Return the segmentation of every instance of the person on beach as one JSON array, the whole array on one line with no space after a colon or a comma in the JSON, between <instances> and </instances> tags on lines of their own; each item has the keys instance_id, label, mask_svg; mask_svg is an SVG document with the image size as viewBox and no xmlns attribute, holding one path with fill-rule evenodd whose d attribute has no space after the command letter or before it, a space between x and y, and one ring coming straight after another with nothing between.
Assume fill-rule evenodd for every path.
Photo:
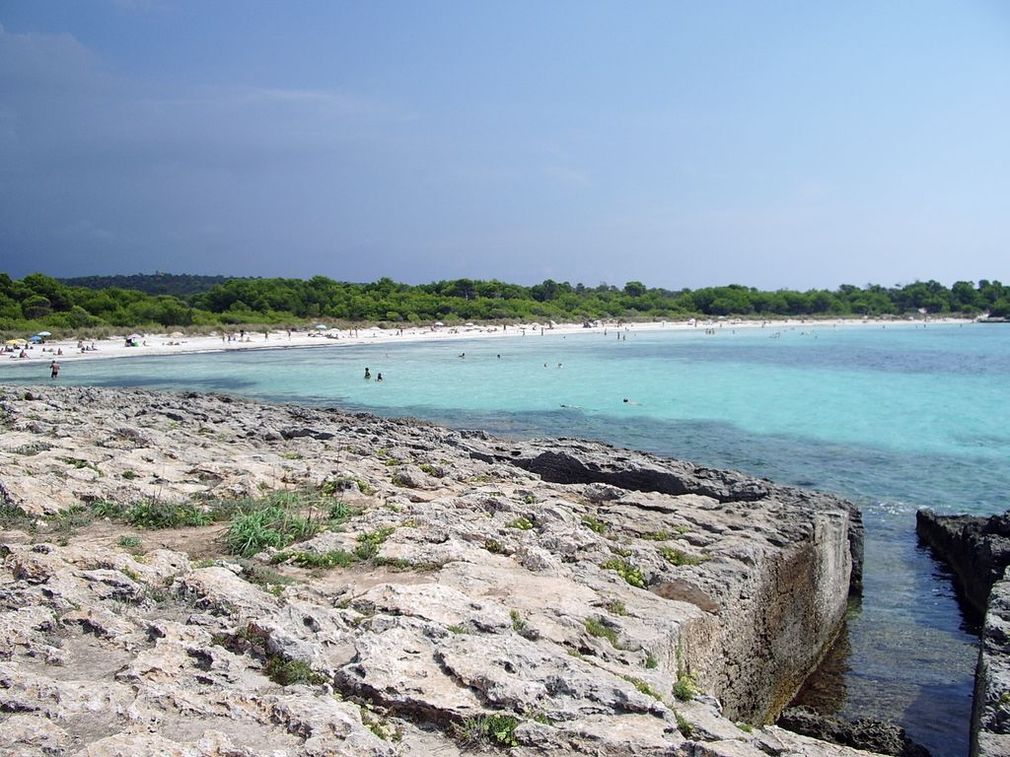
<instances>
[{"instance_id":1,"label":"person on beach","mask_svg":"<svg viewBox=\"0 0 1010 757\"><path fill-rule=\"evenodd\" d=\"M53 360L50 365L51 371L51 379L56 379L58 376L60 368L60 364L57 361Z\"/></svg>"},{"instance_id":2,"label":"person on beach","mask_svg":"<svg viewBox=\"0 0 1010 757\"><path fill-rule=\"evenodd\" d=\"M364 373L364 379L366 380L370 380L371 376L370 371L368 367L366 367Z\"/></svg>"}]
</instances>

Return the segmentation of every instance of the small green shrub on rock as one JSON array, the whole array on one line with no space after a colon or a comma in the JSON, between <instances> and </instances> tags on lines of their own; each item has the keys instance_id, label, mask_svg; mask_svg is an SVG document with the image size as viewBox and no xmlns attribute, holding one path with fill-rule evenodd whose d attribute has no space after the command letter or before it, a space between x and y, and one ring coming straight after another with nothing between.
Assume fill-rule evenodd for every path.
<instances>
[{"instance_id":1,"label":"small green shrub on rock","mask_svg":"<svg viewBox=\"0 0 1010 757\"><path fill-rule=\"evenodd\" d=\"M642 535L643 539L654 541L665 541L671 539L671 534L665 530L658 530L658 531L646 533Z\"/></svg>"},{"instance_id":2,"label":"small green shrub on rock","mask_svg":"<svg viewBox=\"0 0 1010 757\"><path fill-rule=\"evenodd\" d=\"M664 546L659 549L659 551L666 561L675 566L696 565L704 562L709 558L702 556L691 555L681 550L672 547Z\"/></svg>"},{"instance_id":3,"label":"small green shrub on rock","mask_svg":"<svg viewBox=\"0 0 1010 757\"><path fill-rule=\"evenodd\" d=\"M641 693L651 697L661 702L663 701L662 696L654 690L643 680L630 676L624 676L625 680L632 684Z\"/></svg>"},{"instance_id":4,"label":"small green shrub on rock","mask_svg":"<svg viewBox=\"0 0 1010 757\"><path fill-rule=\"evenodd\" d=\"M518 741L515 736L515 731L519 723L518 719L511 715L493 714L468 718L454 728L456 738L465 749L481 750L489 746L508 748L518 746Z\"/></svg>"},{"instance_id":5,"label":"small green shrub on rock","mask_svg":"<svg viewBox=\"0 0 1010 757\"><path fill-rule=\"evenodd\" d=\"M638 567L626 560L619 558L612 558L601 565L602 568L616 572L629 584L638 588L645 588L646 584L645 579L641 571Z\"/></svg>"},{"instance_id":6,"label":"small green shrub on rock","mask_svg":"<svg viewBox=\"0 0 1010 757\"><path fill-rule=\"evenodd\" d=\"M357 539L359 543L355 550L355 554L359 559L364 560L370 559L376 556L381 545L395 531L395 527L383 527L373 531L360 534Z\"/></svg>"},{"instance_id":7,"label":"small green shrub on rock","mask_svg":"<svg viewBox=\"0 0 1010 757\"><path fill-rule=\"evenodd\" d=\"M694 698L698 692L697 686L692 676L686 673L681 673L673 687L674 696L678 699L684 701L688 701Z\"/></svg>"},{"instance_id":8,"label":"small green shrub on rock","mask_svg":"<svg viewBox=\"0 0 1010 757\"><path fill-rule=\"evenodd\" d=\"M290 660L277 656L270 658L265 667L265 673L272 680L282 686L287 686L300 683L319 684L326 682L326 678L312 670L308 664L300 660Z\"/></svg>"}]
</instances>

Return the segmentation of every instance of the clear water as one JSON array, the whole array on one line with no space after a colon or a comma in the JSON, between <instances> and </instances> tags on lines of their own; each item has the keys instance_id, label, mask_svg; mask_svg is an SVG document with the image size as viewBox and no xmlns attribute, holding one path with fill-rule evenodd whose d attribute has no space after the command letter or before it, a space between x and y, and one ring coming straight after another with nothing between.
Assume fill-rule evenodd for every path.
<instances>
[{"instance_id":1,"label":"clear water","mask_svg":"<svg viewBox=\"0 0 1010 757\"><path fill-rule=\"evenodd\" d=\"M410 415L504 434L581 436L744 471L783 482L838 492L862 504L867 530L865 597L850 619L847 653L838 662L843 671L825 705L849 715L894 718L937 755L965 755L976 648L945 575L914 538L914 511L924 505L943 511L997 512L1008 508L1006 462L1010 453L1010 415L1005 402L1010 365L1010 327L983 325L878 326L717 330L630 332L622 342L614 331L460 341L223 353L171 358L132 358L63 364L60 383L229 391L268 400L329 403L391 415ZM45 366L0 365L0 382L46 382ZM364 366L383 374L385 382L363 381Z\"/></svg>"}]
</instances>

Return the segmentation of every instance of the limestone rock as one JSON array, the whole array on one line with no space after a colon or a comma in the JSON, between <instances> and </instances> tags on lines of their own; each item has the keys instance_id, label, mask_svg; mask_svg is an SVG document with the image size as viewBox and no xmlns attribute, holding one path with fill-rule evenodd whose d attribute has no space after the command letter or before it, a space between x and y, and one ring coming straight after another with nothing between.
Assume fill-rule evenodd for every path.
<instances>
[{"instance_id":1,"label":"limestone rock","mask_svg":"<svg viewBox=\"0 0 1010 757\"><path fill-rule=\"evenodd\" d=\"M25 392L0 388L9 433L0 443L0 495L15 528L0 532L0 706L0 748L35 753L162 755L459 754L467 745L509 747L515 755L855 755L852 751L772 728L742 729L733 721L765 722L787 702L841 622L850 590L858 590L861 525L858 511L840 499L577 439L507 442L488 435L309 406L269 405L223 396L47 386ZM57 528L94 503L231 499L305 487L322 492L311 516L328 527L310 539L245 560L224 556L223 525L144 531L101 517L79 538ZM673 695L694 685L699 695L684 703Z\"/></svg>"}]
</instances>

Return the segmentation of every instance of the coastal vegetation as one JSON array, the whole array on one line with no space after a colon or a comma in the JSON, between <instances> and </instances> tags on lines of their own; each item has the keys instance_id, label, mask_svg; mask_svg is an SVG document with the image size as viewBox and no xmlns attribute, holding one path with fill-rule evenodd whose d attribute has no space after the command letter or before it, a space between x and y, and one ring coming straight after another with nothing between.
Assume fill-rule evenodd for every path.
<instances>
[{"instance_id":1,"label":"coastal vegetation","mask_svg":"<svg viewBox=\"0 0 1010 757\"><path fill-rule=\"evenodd\" d=\"M592 287L549 280L528 287L494 280L457 279L418 285L400 284L386 277L371 283L340 282L319 275L309 279L208 277L166 274L101 277L61 280L37 272L18 280L0 272L0 333L18 333L43 330L97 334L109 329L167 327L201 329L247 325L304 326L306 321L324 320L333 325L343 323L418 324L440 322L548 320L569 321L608 319L632 320L732 316L759 318L853 316L899 316L912 313L1010 316L1010 288L997 281L957 282L949 287L933 280L893 287L844 285L836 289L764 291L740 285L671 290L631 281L620 287L603 283Z\"/></svg>"}]
</instances>

